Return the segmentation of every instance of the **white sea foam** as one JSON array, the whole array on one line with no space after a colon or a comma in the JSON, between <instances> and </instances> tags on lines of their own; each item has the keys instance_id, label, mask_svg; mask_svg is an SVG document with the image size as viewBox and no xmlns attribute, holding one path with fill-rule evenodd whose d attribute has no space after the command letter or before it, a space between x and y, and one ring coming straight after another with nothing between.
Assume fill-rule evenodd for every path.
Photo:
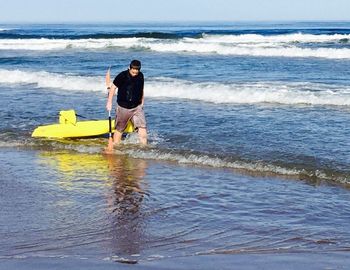
<instances>
[{"instance_id":1,"label":"white sea foam","mask_svg":"<svg viewBox=\"0 0 350 270\"><path fill-rule=\"evenodd\" d=\"M171 53L215 54L243 56L243 55L271 57L310 57L334 59L350 59L350 49L346 48L322 48L315 46L312 48L299 47L299 43L313 43L315 44L329 42L349 42L350 35L343 35L339 34L329 35L322 35L302 34L298 34L267 36L253 34L239 35L205 35L201 38L166 39L146 38L135 38L95 39L81 39L77 40L63 39L49 39L45 38L37 39L4 39L0 40L0 50L64 50L68 49L83 50L89 49L94 50L113 49L133 49L150 50L158 52Z\"/></svg>"},{"instance_id":2,"label":"white sea foam","mask_svg":"<svg viewBox=\"0 0 350 270\"><path fill-rule=\"evenodd\" d=\"M300 33L295 34L277 35L266 36L255 34L233 35L208 35L204 34L203 36L204 40L211 42L239 43L315 43L332 42L336 42L341 40L350 39L350 35L343 34L323 35L304 34Z\"/></svg>"},{"instance_id":3,"label":"white sea foam","mask_svg":"<svg viewBox=\"0 0 350 270\"><path fill-rule=\"evenodd\" d=\"M157 78L159 79L148 82L145 90L146 96L157 98L179 98L217 103L234 103L241 104L264 103L295 104L329 105L346 106L350 106L350 87L330 85L301 82L297 83L285 82L267 82L245 83L238 83L224 84L211 82L201 83L196 83L175 79Z\"/></svg>"},{"instance_id":4,"label":"white sea foam","mask_svg":"<svg viewBox=\"0 0 350 270\"><path fill-rule=\"evenodd\" d=\"M304 48L298 47L294 44L274 41L273 40L264 39L260 42L256 41L252 42L236 40L236 42L229 42L226 40L222 43L222 38L214 39L213 38L209 39L203 38L205 39L186 39L174 42L138 42L138 46L142 47L142 48L159 52L168 52L179 53L184 52L191 53L228 55L239 56L250 56L273 57L298 57L307 58L309 57L335 59L350 59L350 49L344 48ZM229 40L229 37L224 38Z\"/></svg>"},{"instance_id":5,"label":"white sea foam","mask_svg":"<svg viewBox=\"0 0 350 270\"><path fill-rule=\"evenodd\" d=\"M195 100L214 103L237 104L271 103L288 104L332 105L339 106L350 106L350 86L321 84L306 82L264 82L242 83L232 83L226 84L214 82L195 82L170 78L150 78L145 85L145 96L153 98L180 99ZM92 76L88 77L66 74L59 74L42 71L32 71L10 70L0 69L0 84L16 84L23 85L30 84L43 89L60 89L70 91L105 91L104 76Z\"/></svg>"},{"instance_id":6,"label":"white sea foam","mask_svg":"<svg viewBox=\"0 0 350 270\"><path fill-rule=\"evenodd\" d=\"M23 146L23 142L15 141L10 142L8 141L0 141L0 148L14 148Z\"/></svg>"},{"instance_id":7,"label":"white sea foam","mask_svg":"<svg viewBox=\"0 0 350 270\"><path fill-rule=\"evenodd\" d=\"M31 50L35 51L39 50L46 51L56 50L75 49L105 49L111 47L131 48L141 39L135 38L109 39L81 39L77 40L63 39L52 39L42 38L40 39L4 39L0 40L0 50Z\"/></svg>"},{"instance_id":8,"label":"white sea foam","mask_svg":"<svg viewBox=\"0 0 350 270\"><path fill-rule=\"evenodd\" d=\"M105 90L104 80L103 76L99 77L87 77L72 75L53 73L42 71L36 72L32 71L10 70L0 69L0 83L7 84L18 84L22 85L29 84L33 84L41 88L54 88L66 90L87 91L100 91Z\"/></svg>"}]
</instances>

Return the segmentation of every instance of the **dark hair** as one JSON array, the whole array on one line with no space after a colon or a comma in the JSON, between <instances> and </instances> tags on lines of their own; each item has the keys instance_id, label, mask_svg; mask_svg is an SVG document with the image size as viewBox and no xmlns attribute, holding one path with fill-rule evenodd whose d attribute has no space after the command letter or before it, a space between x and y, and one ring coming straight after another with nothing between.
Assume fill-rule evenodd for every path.
<instances>
[{"instance_id":1,"label":"dark hair","mask_svg":"<svg viewBox=\"0 0 350 270\"><path fill-rule=\"evenodd\" d=\"M140 70L141 68L141 62L138 60L132 60L130 64L130 68L136 69Z\"/></svg>"}]
</instances>

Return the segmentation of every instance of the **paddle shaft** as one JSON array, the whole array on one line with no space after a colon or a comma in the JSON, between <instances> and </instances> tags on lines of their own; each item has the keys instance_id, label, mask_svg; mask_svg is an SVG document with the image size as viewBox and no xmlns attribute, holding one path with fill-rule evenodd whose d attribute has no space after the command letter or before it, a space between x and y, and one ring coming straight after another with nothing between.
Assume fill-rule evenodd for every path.
<instances>
[{"instance_id":1,"label":"paddle shaft","mask_svg":"<svg viewBox=\"0 0 350 270\"><path fill-rule=\"evenodd\" d=\"M111 112L109 109L109 136L111 139L112 135L112 123L111 116Z\"/></svg>"}]
</instances>

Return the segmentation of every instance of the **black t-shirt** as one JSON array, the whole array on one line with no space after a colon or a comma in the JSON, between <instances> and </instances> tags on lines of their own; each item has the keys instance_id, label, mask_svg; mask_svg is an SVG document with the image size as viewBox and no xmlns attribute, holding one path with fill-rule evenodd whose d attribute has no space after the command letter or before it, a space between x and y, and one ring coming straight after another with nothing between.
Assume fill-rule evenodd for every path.
<instances>
[{"instance_id":1,"label":"black t-shirt","mask_svg":"<svg viewBox=\"0 0 350 270\"><path fill-rule=\"evenodd\" d=\"M118 86L117 101L118 105L122 107L130 109L136 107L142 103L144 83L144 77L141 71L137 76L133 77L129 74L129 69L118 74L114 79L113 83L117 88Z\"/></svg>"}]
</instances>

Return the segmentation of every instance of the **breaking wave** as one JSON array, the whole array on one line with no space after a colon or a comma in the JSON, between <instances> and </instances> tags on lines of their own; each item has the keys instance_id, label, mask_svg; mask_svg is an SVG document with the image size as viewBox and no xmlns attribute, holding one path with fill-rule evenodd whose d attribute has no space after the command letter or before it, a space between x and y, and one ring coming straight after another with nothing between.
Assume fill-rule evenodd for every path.
<instances>
[{"instance_id":1,"label":"breaking wave","mask_svg":"<svg viewBox=\"0 0 350 270\"><path fill-rule=\"evenodd\" d=\"M215 103L240 104L270 103L287 104L333 105L340 106L350 106L350 88L345 86L341 86L303 82L294 83L290 82L265 82L243 83L236 83L226 84L210 82L196 83L180 80L163 78L159 78L155 81L149 82L146 90L147 95L156 98L182 98L192 100L196 100Z\"/></svg>"},{"instance_id":2,"label":"breaking wave","mask_svg":"<svg viewBox=\"0 0 350 270\"><path fill-rule=\"evenodd\" d=\"M44 71L32 71L12 70L0 69L0 83L5 84L19 84L21 85L32 84L40 88L52 88L65 90L82 91L99 91L103 89L105 90L104 81L104 77L90 77L65 74L51 73Z\"/></svg>"},{"instance_id":3,"label":"breaking wave","mask_svg":"<svg viewBox=\"0 0 350 270\"><path fill-rule=\"evenodd\" d=\"M215 82L196 82L176 79L172 78L155 77L148 80L145 87L145 96L150 98L181 99L193 100L221 104L249 104L264 103L287 104L295 105L298 104L319 105L342 106L350 106L350 86L304 82L260 82L242 83L236 82L227 84ZM50 73L45 71L28 71L0 69L0 83L10 85L24 85L29 84L39 88L47 89L60 89L70 91L105 91L104 80L104 76L82 76L67 74Z\"/></svg>"},{"instance_id":4,"label":"breaking wave","mask_svg":"<svg viewBox=\"0 0 350 270\"><path fill-rule=\"evenodd\" d=\"M12 38L0 39L0 50L32 50L37 51L64 50L92 50L115 49L134 50L134 49L167 53L213 54L239 56L284 57L300 57L305 58L310 57L334 59L350 59L350 49L347 45L350 39L350 34L316 35L299 33L283 35L274 35L268 36L256 34L226 35L200 34L200 37L186 37L176 38L176 35L164 33L142 33L139 35L126 35L118 37L111 35L103 35L86 38L73 39L61 38ZM319 44L327 44L320 48ZM332 46L327 47L331 42Z\"/></svg>"}]
</instances>

